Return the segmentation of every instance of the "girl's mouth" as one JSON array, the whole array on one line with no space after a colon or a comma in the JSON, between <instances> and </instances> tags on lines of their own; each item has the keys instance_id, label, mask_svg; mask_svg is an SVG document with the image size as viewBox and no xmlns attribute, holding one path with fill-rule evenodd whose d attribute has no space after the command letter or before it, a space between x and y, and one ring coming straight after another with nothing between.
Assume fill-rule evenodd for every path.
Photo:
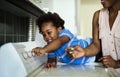
<instances>
[{"instance_id":1,"label":"girl's mouth","mask_svg":"<svg viewBox=\"0 0 120 77\"><path fill-rule=\"evenodd\" d=\"M48 44L52 42L52 40L50 39L48 40L47 41Z\"/></svg>"}]
</instances>

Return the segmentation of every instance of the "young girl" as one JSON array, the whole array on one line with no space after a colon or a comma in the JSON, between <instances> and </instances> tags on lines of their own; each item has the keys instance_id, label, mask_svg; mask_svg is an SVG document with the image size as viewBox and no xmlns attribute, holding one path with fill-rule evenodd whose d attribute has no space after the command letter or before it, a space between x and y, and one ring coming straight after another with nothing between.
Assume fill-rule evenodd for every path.
<instances>
[{"instance_id":1,"label":"young girl","mask_svg":"<svg viewBox=\"0 0 120 77\"><path fill-rule=\"evenodd\" d=\"M68 47L72 46L76 46L76 45L80 46L84 48L88 47L88 42L84 40L80 39L82 40L77 39L70 31L64 28L64 20L60 18L58 14L54 13L47 12L49 13L42 15L38 18L37 22L39 29L40 33L42 34L44 39L47 43L47 45L42 48L43 47L37 47L32 50L32 52L39 56L41 54L48 53L48 60L46 66L46 68L56 67L57 57L61 62L69 64L85 64L90 62L94 60L92 59L95 57L85 57L87 56L78 58L75 59L71 58L71 54L68 54L66 50L64 50Z\"/></svg>"}]
</instances>

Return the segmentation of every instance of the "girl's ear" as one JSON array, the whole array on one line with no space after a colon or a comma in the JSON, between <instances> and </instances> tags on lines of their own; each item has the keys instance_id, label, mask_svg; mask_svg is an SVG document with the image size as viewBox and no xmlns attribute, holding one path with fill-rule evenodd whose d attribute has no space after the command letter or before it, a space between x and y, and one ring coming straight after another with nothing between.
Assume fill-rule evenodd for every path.
<instances>
[{"instance_id":1,"label":"girl's ear","mask_svg":"<svg viewBox=\"0 0 120 77\"><path fill-rule=\"evenodd\" d=\"M62 27L59 27L57 29L60 33L62 29Z\"/></svg>"}]
</instances>

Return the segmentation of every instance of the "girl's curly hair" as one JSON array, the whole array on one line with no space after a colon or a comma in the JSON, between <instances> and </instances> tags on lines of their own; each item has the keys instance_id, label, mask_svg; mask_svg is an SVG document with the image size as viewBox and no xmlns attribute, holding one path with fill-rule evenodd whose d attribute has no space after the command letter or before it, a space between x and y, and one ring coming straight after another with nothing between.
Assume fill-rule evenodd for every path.
<instances>
[{"instance_id":1,"label":"girl's curly hair","mask_svg":"<svg viewBox=\"0 0 120 77\"><path fill-rule=\"evenodd\" d=\"M41 33L41 28L43 23L48 22L52 22L53 24L53 26L57 27L55 28L62 27L63 30L64 28L64 20L61 18L60 17L57 13L53 13L49 12L48 13L41 15L37 20L37 24L39 28L39 29Z\"/></svg>"}]
</instances>

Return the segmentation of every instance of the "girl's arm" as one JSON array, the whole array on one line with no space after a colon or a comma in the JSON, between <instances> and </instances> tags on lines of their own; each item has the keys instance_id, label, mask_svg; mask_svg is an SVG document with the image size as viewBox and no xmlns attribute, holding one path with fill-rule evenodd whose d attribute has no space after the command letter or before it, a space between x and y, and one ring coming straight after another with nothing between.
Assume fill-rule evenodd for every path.
<instances>
[{"instance_id":1,"label":"girl's arm","mask_svg":"<svg viewBox=\"0 0 120 77\"><path fill-rule=\"evenodd\" d=\"M55 50L59 48L64 44L69 41L69 38L65 36L61 36L63 37L60 37L55 40L49 44L47 45L43 48L45 51L45 52L49 52Z\"/></svg>"},{"instance_id":2,"label":"girl's arm","mask_svg":"<svg viewBox=\"0 0 120 77\"><path fill-rule=\"evenodd\" d=\"M69 41L69 38L65 36L62 36L53 41L49 44L42 48L43 47L37 47L32 49L32 53L34 53L38 56L41 54L43 54L47 52L53 51L59 48L64 44Z\"/></svg>"}]
</instances>

